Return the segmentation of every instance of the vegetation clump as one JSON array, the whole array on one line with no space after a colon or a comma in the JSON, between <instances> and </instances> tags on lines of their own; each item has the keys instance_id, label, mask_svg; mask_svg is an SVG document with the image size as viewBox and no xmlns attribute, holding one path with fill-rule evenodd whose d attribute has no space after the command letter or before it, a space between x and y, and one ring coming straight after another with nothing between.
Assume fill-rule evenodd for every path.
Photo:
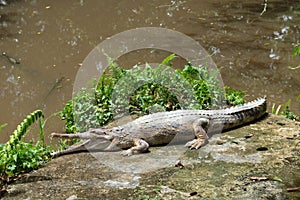
<instances>
[{"instance_id":1,"label":"vegetation clump","mask_svg":"<svg viewBox=\"0 0 300 200\"><path fill-rule=\"evenodd\" d=\"M192 66L189 62L181 69L173 70L171 60L176 56L173 54L163 60L160 66L156 67L151 67L148 63L144 66L135 66L131 69L125 70L119 66L114 62L110 62L109 66L104 72L95 86L93 95L88 93L84 90L80 91L73 99L69 101L60 113L61 119L65 120L65 128L67 133L84 131L91 127L97 127L102 126L111 120L128 115L143 115L161 111L167 111L179 109L200 109L223 108L227 98L228 105L236 105L244 103L244 93L240 91L236 91L226 86L227 94L225 95L224 87L220 87L220 83L217 77L217 72L210 72L208 68L204 66Z\"/></svg>"},{"instance_id":2,"label":"vegetation clump","mask_svg":"<svg viewBox=\"0 0 300 200\"><path fill-rule=\"evenodd\" d=\"M5 144L0 146L0 196L3 191L5 191L7 184L14 180L18 176L22 174L27 173L37 168L42 164L50 160L51 158L50 154L52 151L50 147L45 145L44 140L43 124L43 120L44 116L42 110L36 110L28 115L20 124L10 137L9 141ZM21 141L24 136L31 125L35 123L38 119L39 123L40 131L40 140L34 144L31 140L29 143ZM1 130L4 125L1 126Z\"/></svg>"},{"instance_id":3,"label":"vegetation clump","mask_svg":"<svg viewBox=\"0 0 300 200\"><path fill-rule=\"evenodd\" d=\"M283 105L278 105L277 107L275 103L274 105L273 103L271 112L276 115L279 115L291 120L295 120L300 121L300 116L295 115L290 109L291 100L290 100ZM281 111L282 106L283 108Z\"/></svg>"}]
</instances>

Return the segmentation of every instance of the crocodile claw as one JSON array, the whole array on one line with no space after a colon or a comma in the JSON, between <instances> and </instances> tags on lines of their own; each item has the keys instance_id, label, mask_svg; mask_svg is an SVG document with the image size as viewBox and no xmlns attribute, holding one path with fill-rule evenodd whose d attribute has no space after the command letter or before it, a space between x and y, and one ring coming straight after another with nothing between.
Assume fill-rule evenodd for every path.
<instances>
[{"instance_id":1,"label":"crocodile claw","mask_svg":"<svg viewBox=\"0 0 300 200\"><path fill-rule=\"evenodd\" d=\"M195 139L186 143L185 146L191 149L198 149L202 146L203 146L205 142L206 141L200 138L196 139Z\"/></svg>"},{"instance_id":2,"label":"crocodile claw","mask_svg":"<svg viewBox=\"0 0 300 200\"><path fill-rule=\"evenodd\" d=\"M133 153L131 149L127 149L129 150L125 150L121 152L121 155L124 156L128 156L128 157L133 155Z\"/></svg>"}]
</instances>

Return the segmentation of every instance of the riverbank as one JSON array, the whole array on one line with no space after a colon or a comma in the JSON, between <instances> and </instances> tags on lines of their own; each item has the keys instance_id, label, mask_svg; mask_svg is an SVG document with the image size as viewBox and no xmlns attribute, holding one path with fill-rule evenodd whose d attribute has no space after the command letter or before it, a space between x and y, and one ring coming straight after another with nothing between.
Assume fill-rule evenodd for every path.
<instances>
[{"instance_id":1,"label":"riverbank","mask_svg":"<svg viewBox=\"0 0 300 200\"><path fill-rule=\"evenodd\" d=\"M222 134L215 135L209 139L209 143L199 150L187 150L180 158L181 162L175 162L166 167L141 173L123 172L109 167L102 161L97 160L95 155L88 153L81 153L59 157L48 163L43 167L26 176L14 184L9 185L7 194L2 199L122 199L231 199L295 199L300 198L300 191L288 192L288 188L300 187L300 124L274 115L270 115L257 122ZM150 149L155 152L155 147Z\"/></svg>"}]
</instances>

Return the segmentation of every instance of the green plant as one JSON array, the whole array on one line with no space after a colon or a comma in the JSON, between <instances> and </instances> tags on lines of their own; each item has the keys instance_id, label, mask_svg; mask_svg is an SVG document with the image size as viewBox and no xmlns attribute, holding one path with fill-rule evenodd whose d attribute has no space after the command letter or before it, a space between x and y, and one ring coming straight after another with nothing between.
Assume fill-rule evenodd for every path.
<instances>
[{"instance_id":1,"label":"green plant","mask_svg":"<svg viewBox=\"0 0 300 200\"><path fill-rule=\"evenodd\" d=\"M0 133L2 129L7 126L7 123L3 123L5 124L0 125Z\"/></svg>"},{"instance_id":2,"label":"green plant","mask_svg":"<svg viewBox=\"0 0 300 200\"><path fill-rule=\"evenodd\" d=\"M294 57L298 55L300 55L300 44L298 44L294 49L292 53L292 57ZM300 65L299 65L295 67L289 66L290 69L299 69L300 67Z\"/></svg>"},{"instance_id":3,"label":"green plant","mask_svg":"<svg viewBox=\"0 0 300 200\"><path fill-rule=\"evenodd\" d=\"M117 85L115 85L112 97L112 110L117 115L129 109L130 114L137 114L141 115L148 114L152 112L180 109L195 109L200 106L202 106L201 99L197 99L197 94L193 86L178 70L176 71L170 67L161 66L154 68L147 64L146 63L145 67L135 66L131 69L126 71L125 76L118 80ZM205 91L207 88L203 88Z\"/></svg>"},{"instance_id":4,"label":"green plant","mask_svg":"<svg viewBox=\"0 0 300 200\"><path fill-rule=\"evenodd\" d=\"M277 108L275 102L272 106L272 110L271 112L276 115L280 115L288 119L295 120L299 119L299 116L297 116L290 110L290 106L291 100L287 101L284 105L278 105ZM284 109L281 111L282 106Z\"/></svg>"},{"instance_id":5,"label":"green plant","mask_svg":"<svg viewBox=\"0 0 300 200\"><path fill-rule=\"evenodd\" d=\"M43 118L44 118L42 110L36 110L28 115L17 127L17 128L10 137L9 141L3 146L0 152L0 174L2 179L5 180L9 179L9 177L13 177L18 175L22 173L25 173L37 168L43 163L49 160L51 151L50 147L46 147L44 143L44 138L43 127L44 123ZM40 140L35 144L32 142L27 143L21 141L30 126L35 123L38 119L39 123L40 135Z\"/></svg>"},{"instance_id":6,"label":"green plant","mask_svg":"<svg viewBox=\"0 0 300 200\"><path fill-rule=\"evenodd\" d=\"M219 106L224 99L224 88L220 87L219 81L217 77L218 72L211 73L207 67L203 66L193 66L188 62L183 69L173 70L171 61L177 56L172 54L164 59L158 67L151 67L148 63L144 66L135 66L131 69L125 70L118 66L115 62L109 61L109 66L104 72L100 78L94 89L94 94L88 94L84 89L77 94L71 101L67 102L66 106L61 112L61 118L66 121L66 132L71 133L71 132L84 131L91 127L96 127L101 126L109 122L113 118L121 117L125 113L142 115L160 111L166 111L180 109L206 109ZM227 97L232 105L244 103L242 92L229 89L229 94Z\"/></svg>"},{"instance_id":7,"label":"green plant","mask_svg":"<svg viewBox=\"0 0 300 200\"><path fill-rule=\"evenodd\" d=\"M231 88L227 86L225 86L226 92L226 99L229 103L231 105L235 105L233 106L238 105L246 103L245 102L244 98L245 94L245 92L241 91L237 91L232 88Z\"/></svg>"},{"instance_id":8,"label":"green plant","mask_svg":"<svg viewBox=\"0 0 300 200\"><path fill-rule=\"evenodd\" d=\"M66 121L65 125L66 133L70 133L87 130L90 126L101 126L105 124L112 118L112 114L110 110L111 106L110 97L113 90L113 87L118 79L122 74L122 69L118 67L114 62L110 66L109 70L105 71L100 78L94 89L94 94L88 93L85 88L78 92L76 96L71 100L67 102L65 106L60 113L61 119Z\"/></svg>"},{"instance_id":9,"label":"green plant","mask_svg":"<svg viewBox=\"0 0 300 200\"><path fill-rule=\"evenodd\" d=\"M300 55L300 44L299 44L295 46L293 50L292 55L293 58L298 55ZM299 65L295 67L289 66L288 68L293 70L298 69L300 68L300 65ZM288 115L288 116L293 118L292 115L294 115L290 112L289 108L285 114ZM299 108L300 106L300 93L297 98L299 102ZM298 116L298 117L300 121L300 116Z\"/></svg>"},{"instance_id":10,"label":"green plant","mask_svg":"<svg viewBox=\"0 0 300 200\"><path fill-rule=\"evenodd\" d=\"M219 107L219 105L222 101L223 98L224 100L224 90L220 85L219 81L217 78L218 71L211 73L207 67L205 66L192 66L189 62L184 68L183 70L177 70L177 72L181 74L189 83L192 87L195 93L195 98L196 96L197 101L196 105L193 106L193 109L207 109L213 107Z\"/></svg>"},{"instance_id":11,"label":"green plant","mask_svg":"<svg viewBox=\"0 0 300 200\"><path fill-rule=\"evenodd\" d=\"M61 119L64 120L65 120L65 128L66 133L71 133L76 132L76 129L74 121L73 112L72 113L73 109L73 100L69 100L66 104L64 108L61 110L60 115Z\"/></svg>"},{"instance_id":12,"label":"green plant","mask_svg":"<svg viewBox=\"0 0 300 200\"><path fill-rule=\"evenodd\" d=\"M98 108L94 101L95 98L90 94L84 90L82 90L71 101L69 101L61 112L60 115L63 120L66 120L66 132L69 133L83 131L89 128L90 125L98 125L98 121L97 117L98 115L98 111L97 113Z\"/></svg>"},{"instance_id":13,"label":"green plant","mask_svg":"<svg viewBox=\"0 0 300 200\"><path fill-rule=\"evenodd\" d=\"M291 100L289 100L289 101L285 103L284 108L284 109L281 113L281 115L287 118L292 120L296 120L297 118L297 116L290 110L290 106Z\"/></svg>"},{"instance_id":14,"label":"green plant","mask_svg":"<svg viewBox=\"0 0 300 200\"><path fill-rule=\"evenodd\" d=\"M273 103L271 112L273 113L271 114L279 115L280 114L280 110L282 106L283 105L278 105L277 108L275 103Z\"/></svg>"},{"instance_id":15,"label":"green plant","mask_svg":"<svg viewBox=\"0 0 300 200\"><path fill-rule=\"evenodd\" d=\"M44 113L40 110L36 110L28 115L27 116L17 127L17 128L10 137L10 140L6 143L5 147L7 155L9 151L14 148L25 134L30 126L37 120L39 119L44 117L43 114ZM39 120L40 125L41 123L41 121ZM42 132L42 130L39 131ZM40 127L41 129L41 126Z\"/></svg>"},{"instance_id":16,"label":"green plant","mask_svg":"<svg viewBox=\"0 0 300 200\"><path fill-rule=\"evenodd\" d=\"M293 58L294 57L298 55L300 55L300 44L296 45L292 53Z\"/></svg>"}]
</instances>

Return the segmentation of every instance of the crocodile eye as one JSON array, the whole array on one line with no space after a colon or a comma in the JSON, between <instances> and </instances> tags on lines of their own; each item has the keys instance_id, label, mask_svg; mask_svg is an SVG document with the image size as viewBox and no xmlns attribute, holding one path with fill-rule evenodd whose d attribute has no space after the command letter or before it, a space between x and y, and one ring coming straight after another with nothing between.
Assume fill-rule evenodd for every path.
<instances>
[{"instance_id":1,"label":"crocodile eye","mask_svg":"<svg viewBox=\"0 0 300 200\"><path fill-rule=\"evenodd\" d=\"M123 128L119 127L115 127L111 129L113 130L112 131L118 132L122 131Z\"/></svg>"}]
</instances>

